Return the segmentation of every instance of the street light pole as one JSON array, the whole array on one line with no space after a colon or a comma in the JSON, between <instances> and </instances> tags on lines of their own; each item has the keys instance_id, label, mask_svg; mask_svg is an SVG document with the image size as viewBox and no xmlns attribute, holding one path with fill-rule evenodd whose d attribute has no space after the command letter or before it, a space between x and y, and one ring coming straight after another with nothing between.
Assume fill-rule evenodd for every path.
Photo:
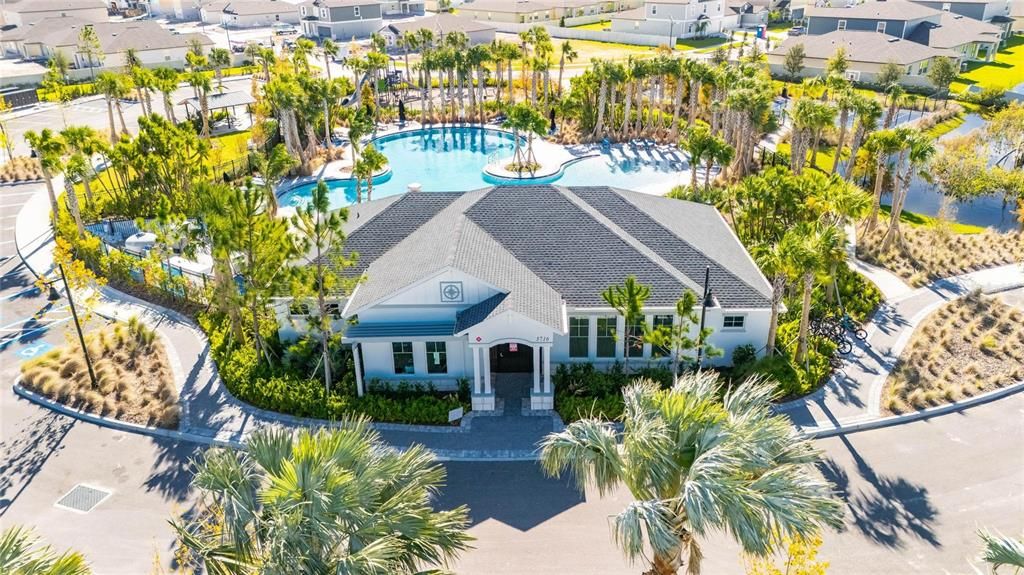
<instances>
[{"instance_id":1,"label":"street light pole","mask_svg":"<svg viewBox=\"0 0 1024 575\"><path fill-rule=\"evenodd\" d=\"M706 309L709 305L714 306L714 301L709 281L710 277L710 266L706 266L704 288L698 336L697 359L697 366L699 370L702 366L703 354L704 349L703 332L705 326L706 314Z\"/></svg>"},{"instance_id":2,"label":"street light pole","mask_svg":"<svg viewBox=\"0 0 1024 575\"><path fill-rule=\"evenodd\" d=\"M77 313L73 299L73 295L66 278L66 275L62 264L58 264L58 268L65 288L77 333L83 352L91 383L95 390L98 386L91 359L86 344Z\"/></svg>"}]
</instances>

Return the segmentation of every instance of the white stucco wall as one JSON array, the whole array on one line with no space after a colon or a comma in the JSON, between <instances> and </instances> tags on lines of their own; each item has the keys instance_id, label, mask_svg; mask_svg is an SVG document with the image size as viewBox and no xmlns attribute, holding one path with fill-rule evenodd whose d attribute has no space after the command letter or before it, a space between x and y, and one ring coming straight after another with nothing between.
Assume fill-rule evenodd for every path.
<instances>
[{"instance_id":1,"label":"white stucco wall","mask_svg":"<svg viewBox=\"0 0 1024 575\"><path fill-rule=\"evenodd\" d=\"M447 364L448 374L431 374L427 372L426 341L412 341L415 374L395 374L392 342L364 342L360 344L364 368L364 380L368 383L374 379L387 380L391 382L431 383L440 390L452 390L457 389L459 378L473 379L472 357L469 353L466 337L434 340L446 342Z\"/></svg>"}]
</instances>

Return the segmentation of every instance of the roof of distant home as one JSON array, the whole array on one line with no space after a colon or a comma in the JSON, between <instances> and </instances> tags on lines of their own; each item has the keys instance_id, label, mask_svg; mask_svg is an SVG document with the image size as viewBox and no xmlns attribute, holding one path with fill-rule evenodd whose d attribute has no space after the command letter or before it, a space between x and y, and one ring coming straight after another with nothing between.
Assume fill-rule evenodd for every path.
<instances>
[{"instance_id":1,"label":"roof of distant home","mask_svg":"<svg viewBox=\"0 0 1024 575\"><path fill-rule=\"evenodd\" d=\"M208 37L202 34L174 34L160 26L157 22L145 20L113 22L89 22L70 16L42 19L4 34L4 41L21 41L58 48L62 47L77 46L82 28L86 26L92 26L100 43L102 51L107 55L120 53L131 47L140 51L169 49L187 47L194 38L204 45L214 44Z\"/></svg>"},{"instance_id":2,"label":"roof of distant home","mask_svg":"<svg viewBox=\"0 0 1024 575\"><path fill-rule=\"evenodd\" d=\"M413 33L422 29L428 29L439 35L443 35L454 32L462 32L467 33L491 30L495 30L493 26L467 18L447 13L440 13L435 15L408 21L390 23L384 27L390 30L393 34L400 35L407 32Z\"/></svg>"},{"instance_id":3,"label":"roof of distant home","mask_svg":"<svg viewBox=\"0 0 1024 575\"><path fill-rule=\"evenodd\" d=\"M943 12L939 26L925 22L916 27L907 39L936 48L947 48L951 49L972 42L980 42L997 43L1001 40L1002 29L997 26L952 13Z\"/></svg>"},{"instance_id":4,"label":"roof of distant home","mask_svg":"<svg viewBox=\"0 0 1024 575\"><path fill-rule=\"evenodd\" d=\"M735 13L739 14L746 13L750 14L768 11L769 8L767 3L759 0L727 0L727 7Z\"/></svg>"},{"instance_id":5,"label":"roof of distant home","mask_svg":"<svg viewBox=\"0 0 1024 575\"><path fill-rule=\"evenodd\" d=\"M20 0L16 2L7 1L4 6L5 10L23 14L64 10L77 10L86 9L105 8L106 4L101 0Z\"/></svg>"},{"instance_id":6,"label":"roof of distant home","mask_svg":"<svg viewBox=\"0 0 1024 575\"><path fill-rule=\"evenodd\" d=\"M212 93L207 96L207 109L214 110L242 106L254 103L255 99L250 93L242 91ZM181 101L179 104L186 104L191 105L195 110L200 108L201 102L199 98L193 97Z\"/></svg>"},{"instance_id":7,"label":"roof of distant home","mask_svg":"<svg viewBox=\"0 0 1024 575\"><path fill-rule=\"evenodd\" d=\"M334 8L358 6L377 5L381 3L376 0L317 0L313 3L320 7Z\"/></svg>"},{"instance_id":8,"label":"roof of distant home","mask_svg":"<svg viewBox=\"0 0 1024 575\"><path fill-rule=\"evenodd\" d=\"M562 329L565 306L581 308L607 307L600 292L632 275L652 290L647 306L671 308L686 289L702 293L705 269L710 268L712 293L723 308L764 308L770 305L771 287L719 213L712 206L606 187L501 186L465 193L417 192L349 206L345 252L359 254L355 265L343 271L350 276L365 275L350 299L346 314L357 313L443 271L453 268L495 287L503 293L461 313L458 322L463 328L510 309L545 325Z\"/></svg>"},{"instance_id":9,"label":"roof of distant home","mask_svg":"<svg viewBox=\"0 0 1024 575\"><path fill-rule=\"evenodd\" d=\"M514 1L504 0L476 0L470 3L466 3L459 6L460 11L512 13L526 13L550 10L552 5L542 2L531 0L518 0Z\"/></svg>"},{"instance_id":10,"label":"roof of distant home","mask_svg":"<svg viewBox=\"0 0 1024 575\"><path fill-rule=\"evenodd\" d=\"M935 15L941 11L905 0L870 0L866 2L849 7L831 7L807 6L805 13L805 17L830 17L848 19L870 19L907 20L923 18Z\"/></svg>"},{"instance_id":11,"label":"roof of distant home","mask_svg":"<svg viewBox=\"0 0 1024 575\"><path fill-rule=\"evenodd\" d=\"M852 62L883 63L894 62L903 66L937 56L957 57L956 53L950 50L935 48L907 40L902 40L897 37L870 31L836 31L821 35L808 35L788 38L769 53L773 55L785 55L791 47L802 43L807 58L818 59L829 59L839 47L845 48L847 57Z\"/></svg>"},{"instance_id":12,"label":"roof of distant home","mask_svg":"<svg viewBox=\"0 0 1024 575\"><path fill-rule=\"evenodd\" d=\"M298 4L295 4L278 0L230 0L212 3L206 10L218 11L242 16L249 15L277 14L282 13L294 12L298 10Z\"/></svg>"}]
</instances>

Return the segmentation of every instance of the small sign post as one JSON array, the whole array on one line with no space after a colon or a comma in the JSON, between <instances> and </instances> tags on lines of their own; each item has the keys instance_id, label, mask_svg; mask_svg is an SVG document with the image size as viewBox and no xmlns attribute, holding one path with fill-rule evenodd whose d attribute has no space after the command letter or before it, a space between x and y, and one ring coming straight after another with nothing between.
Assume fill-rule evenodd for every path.
<instances>
[{"instance_id":1,"label":"small sign post","mask_svg":"<svg viewBox=\"0 0 1024 575\"><path fill-rule=\"evenodd\" d=\"M460 407L449 411L448 418L449 423L454 422L459 420L463 417L464 413L464 408Z\"/></svg>"}]
</instances>

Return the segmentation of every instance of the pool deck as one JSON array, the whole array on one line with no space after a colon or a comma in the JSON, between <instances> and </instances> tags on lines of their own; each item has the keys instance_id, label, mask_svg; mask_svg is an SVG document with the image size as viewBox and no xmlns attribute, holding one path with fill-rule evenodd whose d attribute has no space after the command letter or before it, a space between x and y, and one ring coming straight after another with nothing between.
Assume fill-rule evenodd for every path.
<instances>
[{"instance_id":1,"label":"pool deck","mask_svg":"<svg viewBox=\"0 0 1024 575\"><path fill-rule=\"evenodd\" d=\"M547 178L559 174L566 165L584 158L591 157L599 155L599 151L593 147L578 146L570 148L562 145L549 142L539 138L535 138L533 145L534 156L540 165L538 169L529 174L525 174L511 171L504 167L513 161L513 156L502 157L484 166L483 170L485 174L499 178L513 180L527 180Z\"/></svg>"}]
</instances>

